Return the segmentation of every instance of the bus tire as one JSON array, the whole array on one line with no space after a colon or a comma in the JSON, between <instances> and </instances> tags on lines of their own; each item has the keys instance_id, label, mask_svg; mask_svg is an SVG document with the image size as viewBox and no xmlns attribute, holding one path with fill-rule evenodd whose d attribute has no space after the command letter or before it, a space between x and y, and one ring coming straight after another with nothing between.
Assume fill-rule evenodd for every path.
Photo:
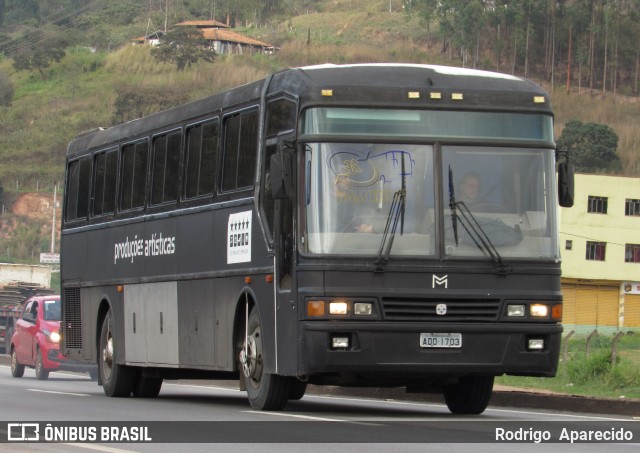
<instances>
[{"instance_id":1,"label":"bus tire","mask_svg":"<svg viewBox=\"0 0 640 453\"><path fill-rule=\"evenodd\" d=\"M37 347L36 357L35 368L36 380L44 380L48 379L49 375L49 371L45 369L42 356L41 350Z\"/></svg>"},{"instance_id":2,"label":"bus tire","mask_svg":"<svg viewBox=\"0 0 640 453\"><path fill-rule=\"evenodd\" d=\"M243 345L240 354L241 378L243 379L251 407L257 410L282 410L288 401L291 392L292 378L264 372L264 359L261 326L258 310L254 308L250 314L248 322L248 337L244 339Z\"/></svg>"},{"instance_id":3,"label":"bus tire","mask_svg":"<svg viewBox=\"0 0 640 453\"><path fill-rule=\"evenodd\" d=\"M23 377L25 369L25 366L19 363L17 358L17 354L14 347L11 350L11 372L13 377L19 378Z\"/></svg>"},{"instance_id":4,"label":"bus tire","mask_svg":"<svg viewBox=\"0 0 640 453\"><path fill-rule=\"evenodd\" d=\"M163 380L162 378L150 377L145 376L141 373L133 390L133 396L139 398L156 398L160 391L162 386Z\"/></svg>"},{"instance_id":5,"label":"bus tire","mask_svg":"<svg viewBox=\"0 0 640 453\"><path fill-rule=\"evenodd\" d=\"M119 351L115 348L116 343L113 338L113 331L112 327L114 322L112 313L110 310L103 320L101 331L99 346L98 372L99 372L104 392L107 396L114 397L127 397L131 395L136 381L136 370L125 365L118 364L117 362Z\"/></svg>"},{"instance_id":6,"label":"bus tire","mask_svg":"<svg viewBox=\"0 0 640 453\"><path fill-rule=\"evenodd\" d=\"M307 383L301 381L297 379L292 379L292 382L289 395L289 401L295 401L300 400L304 395L306 391L307 387Z\"/></svg>"},{"instance_id":7,"label":"bus tire","mask_svg":"<svg viewBox=\"0 0 640 453\"><path fill-rule=\"evenodd\" d=\"M493 390L494 376L465 376L460 378L456 384L444 386L444 395L445 401L451 413L455 414L476 415L484 412L490 400Z\"/></svg>"}]
</instances>

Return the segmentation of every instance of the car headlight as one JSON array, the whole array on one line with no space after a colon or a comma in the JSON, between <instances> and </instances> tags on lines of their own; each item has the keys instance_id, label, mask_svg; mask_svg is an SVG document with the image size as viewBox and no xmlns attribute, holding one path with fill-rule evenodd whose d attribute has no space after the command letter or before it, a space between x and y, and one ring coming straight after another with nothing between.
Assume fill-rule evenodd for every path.
<instances>
[{"instance_id":1,"label":"car headlight","mask_svg":"<svg viewBox=\"0 0 640 453\"><path fill-rule=\"evenodd\" d=\"M51 343L59 343L61 339L61 337L58 331L55 331L51 332L45 329L43 329L43 333Z\"/></svg>"}]
</instances>

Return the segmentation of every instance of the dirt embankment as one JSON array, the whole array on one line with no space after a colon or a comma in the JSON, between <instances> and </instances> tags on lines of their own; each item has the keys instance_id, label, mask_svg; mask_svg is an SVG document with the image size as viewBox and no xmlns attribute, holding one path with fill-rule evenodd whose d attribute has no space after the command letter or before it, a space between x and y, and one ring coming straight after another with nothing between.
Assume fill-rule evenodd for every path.
<instances>
[{"instance_id":1,"label":"dirt embankment","mask_svg":"<svg viewBox=\"0 0 640 453\"><path fill-rule=\"evenodd\" d=\"M5 211L5 216L0 218L0 239L5 239L12 236L23 221L30 223L34 221L48 225L50 229L53 212L53 194L45 193L25 193L17 196L9 205L4 207ZM59 235L61 208L61 201L58 195L56 202L56 226L57 232Z\"/></svg>"}]
</instances>

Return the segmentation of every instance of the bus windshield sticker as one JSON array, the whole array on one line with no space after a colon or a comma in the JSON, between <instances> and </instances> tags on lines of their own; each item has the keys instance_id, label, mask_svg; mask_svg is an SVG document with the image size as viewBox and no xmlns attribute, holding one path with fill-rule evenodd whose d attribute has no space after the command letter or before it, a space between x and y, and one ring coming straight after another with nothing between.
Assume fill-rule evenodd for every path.
<instances>
[{"instance_id":1,"label":"bus windshield sticker","mask_svg":"<svg viewBox=\"0 0 640 453\"><path fill-rule=\"evenodd\" d=\"M251 262L251 233L252 211L246 211L229 215L228 226L227 255L227 264L241 263L246 262Z\"/></svg>"}]
</instances>

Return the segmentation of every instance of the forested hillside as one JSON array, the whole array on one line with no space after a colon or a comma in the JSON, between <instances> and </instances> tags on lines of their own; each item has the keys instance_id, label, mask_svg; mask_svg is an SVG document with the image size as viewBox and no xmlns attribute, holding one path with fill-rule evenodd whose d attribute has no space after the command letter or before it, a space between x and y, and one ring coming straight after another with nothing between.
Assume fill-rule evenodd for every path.
<instances>
[{"instance_id":1,"label":"forested hillside","mask_svg":"<svg viewBox=\"0 0 640 453\"><path fill-rule=\"evenodd\" d=\"M499 71L529 77L550 91L556 112L557 135L570 120L607 124L617 133L619 165L616 171L629 176L640 176L639 86L640 52L640 0L7 0L0 0L0 184L4 187L3 203L8 209L19 192L51 192L63 179L63 163L67 144L77 133L152 112L262 77L284 67L318 63L385 62L434 63ZM274 54L218 55L212 64L200 61L180 71L171 63L161 63L152 56L149 47L130 45L134 38L166 30L182 20L215 19L244 34L278 47ZM34 237L24 254L10 259L28 259L48 244L46 239ZM16 239L0 237L0 256L6 253L5 243Z\"/></svg>"}]
</instances>

